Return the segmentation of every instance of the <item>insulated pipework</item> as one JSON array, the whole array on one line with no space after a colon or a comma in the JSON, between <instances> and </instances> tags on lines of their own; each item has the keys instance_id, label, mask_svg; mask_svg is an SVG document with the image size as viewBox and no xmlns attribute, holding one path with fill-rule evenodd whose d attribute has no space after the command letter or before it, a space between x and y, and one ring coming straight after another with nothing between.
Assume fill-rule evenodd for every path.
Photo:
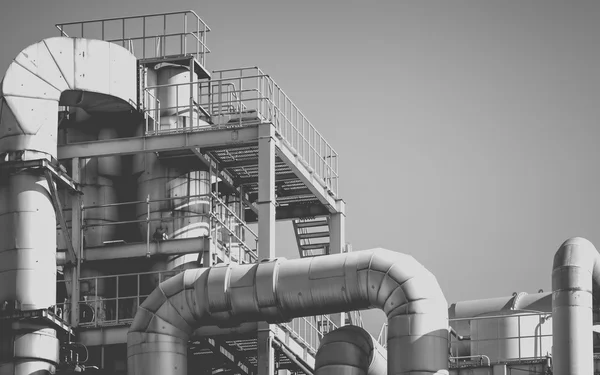
<instances>
[{"instance_id":1,"label":"insulated pipework","mask_svg":"<svg viewBox=\"0 0 600 375\"><path fill-rule=\"evenodd\" d=\"M314 375L387 375L387 351L377 341L377 340L361 327L349 325L339 328L327 334L321 339L318 351L315 357L315 368Z\"/></svg>"},{"instance_id":2,"label":"insulated pipework","mask_svg":"<svg viewBox=\"0 0 600 375\"><path fill-rule=\"evenodd\" d=\"M139 308L128 334L128 375L157 375L161 374L182 375L187 374L187 343L194 330L204 326L230 327L253 321L284 322L299 317L373 308L383 309L388 319L388 350L391 355L388 362L388 374L447 374L448 356L448 336L447 303L435 277L411 256L383 249L377 249L349 253L290 260L279 259L253 264L238 265L234 264L187 270L160 284Z\"/></svg>"},{"instance_id":3,"label":"insulated pipework","mask_svg":"<svg viewBox=\"0 0 600 375\"><path fill-rule=\"evenodd\" d=\"M552 276L553 303L552 307L553 323L553 373L557 375L588 375L594 373L593 340L593 318L592 314L593 298L592 290L600 285L600 269L599 254L591 242L583 238L575 237L564 242L554 256Z\"/></svg>"},{"instance_id":4,"label":"insulated pipework","mask_svg":"<svg viewBox=\"0 0 600 375\"><path fill-rule=\"evenodd\" d=\"M136 103L136 58L125 49L109 42L76 38L57 37L43 40L24 49L9 66L0 87L0 162L20 161L57 158L58 105L80 106L90 113L108 111L117 112L131 109L130 102ZM0 243L0 302L16 310L31 310L48 308L56 303L56 219L49 186L44 176L37 171L22 169L11 174L0 182L0 227L4 228ZM9 355L1 358L10 358L0 364L0 374L22 375L54 373L58 358L59 345L55 330L44 323L28 324L14 323L9 335L0 334L0 348L8 350Z\"/></svg>"}]
</instances>

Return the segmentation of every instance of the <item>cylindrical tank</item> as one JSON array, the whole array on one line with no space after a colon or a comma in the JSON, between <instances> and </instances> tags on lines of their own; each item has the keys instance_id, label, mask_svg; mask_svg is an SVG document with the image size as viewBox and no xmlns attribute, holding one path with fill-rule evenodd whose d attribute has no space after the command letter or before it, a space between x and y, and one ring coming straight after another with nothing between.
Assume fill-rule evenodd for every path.
<instances>
[{"instance_id":1,"label":"cylindrical tank","mask_svg":"<svg viewBox=\"0 0 600 375\"><path fill-rule=\"evenodd\" d=\"M162 200L158 202L151 202L149 206L145 204L137 204L137 220L145 220L148 215L148 208L150 209L149 216L152 221L148 225L145 221L139 223L140 233L145 241L150 234L150 241L161 240L154 237L163 231L171 239L204 237L209 235L209 220L210 200L208 196L210 190L209 171L193 171L164 164L153 154L145 154L144 158L135 159L134 171L142 171L138 180L138 201L145 201L149 196L151 201ZM198 253L171 257L164 261L158 261L150 271L169 270L182 267L197 267ZM158 285L158 281L151 277L150 283Z\"/></svg>"},{"instance_id":2,"label":"cylindrical tank","mask_svg":"<svg viewBox=\"0 0 600 375\"><path fill-rule=\"evenodd\" d=\"M166 131L181 128L188 128L195 125L198 120L196 111L193 108L190 114L190 98L197 102L198 96L197 75L186 68L179 66L166 66L161 68L157 72L157 84L164 87L160 87L157 91L158 98L160 102L160 111L161 115L160 126L160 131ZM190 74L194 74L193 75L190 81Z\"/></svg>"},{"instance_id":3,"label":"cylindrical tank","mask_svg":"<svg viewBox=\"0 0 600 375\"><path fill-rule=\"evenodd\" d=\"M123 175L122 166L121 156L108 156L104 157L99 157L97 160L97 174L104 177L113 178L118 177ZM119 138L116 129L112 128L102 127L98 132L97 140L105 140Z\"/></svg>"},{"instance_id":4,"label":"cylindrical tank","mask_svg":"<svg viewBox=\"0 0 600 375\"><path fill-rule=\"evenodd\" d=\"M15 307L25 310L29 310L47 308L55 304L56 292L56 234L53 226L48 227L48 223L56 223L56 218L46 179L36 173L20 172L0 181L0 227L2 231L0 238L0 303L12 301L16 303Z\"/></svg>"},{"instance_id":5,"label":"cylindrical tank","mask_svg":"<svg viewBox=\"0 0 600 375\"><path fill-rule=\"evenodd\" d=\"M492 362L544 356L552 351L552 325L551 318L547 316L515 311L506 311L494 314L494 318L476 319L470 321L471 345L471 355L487 355Z\"/></svg>"}]
</instances>

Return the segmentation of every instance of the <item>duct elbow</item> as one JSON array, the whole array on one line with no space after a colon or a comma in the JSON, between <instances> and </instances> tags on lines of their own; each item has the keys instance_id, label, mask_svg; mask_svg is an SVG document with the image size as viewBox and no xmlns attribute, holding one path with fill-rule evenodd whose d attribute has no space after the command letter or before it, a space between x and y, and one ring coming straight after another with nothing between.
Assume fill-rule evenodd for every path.
<instances>
[{"instance_id":1,"label":"duct elbow","mask_svg":"<svg viewBox=\"0 0 600 375\"><path fill-rule=\"evenodd\" d=\"M322 338L318 351L315 358L315 375L330 375L341 374L364 375L385 375L387 372L387 357L385 349L365 330L356 326L344 326L329 333Z\"/></svg>"}]
</instances>

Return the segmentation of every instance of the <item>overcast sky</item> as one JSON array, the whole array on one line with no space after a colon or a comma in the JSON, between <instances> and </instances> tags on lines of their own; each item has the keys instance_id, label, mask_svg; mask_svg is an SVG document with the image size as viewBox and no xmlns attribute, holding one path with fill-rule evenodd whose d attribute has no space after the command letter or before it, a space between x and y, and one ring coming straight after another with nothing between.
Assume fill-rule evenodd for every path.
<instances>
[{"instance_id":1,"label":"overcast sky","mask_svg":"<svg viewBox=\"0 0 600 375\"><path fill-rule=\"evenodd\" d=\"M600 245L599 153L600 45L600 1L505 0L375 1L269 1L25 0L3 7L0 13L0 72L27 45L56 34L54 23L189 9L195 10L210 27L208 69L218 69L256 65L272 76L340 154L340 193L347 203L347 237L355 250L382 247L411 254L437 276L449 302L509 295L515 291L536 292L541 288L549 291L552 257L562 242L572 236L583 236ZM291 257L297 253L290 223L278 226L278 254Z\"/></svg>"}]
</instances>

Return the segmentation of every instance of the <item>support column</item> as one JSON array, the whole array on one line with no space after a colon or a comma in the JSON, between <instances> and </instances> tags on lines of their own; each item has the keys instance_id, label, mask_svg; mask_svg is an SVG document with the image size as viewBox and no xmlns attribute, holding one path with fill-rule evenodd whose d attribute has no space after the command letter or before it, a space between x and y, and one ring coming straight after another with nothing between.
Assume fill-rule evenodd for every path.
<instances>
[{"instance_id":1,"label":"support column","mask_svg":"<svg viewBox=\"0 0 600 375\"><path fill-rule=\"evenodd\" d=\"M345 202L340 199L337 202L338 212L334 214L330 214L329 226L330 234L330 245L329 254L339 254L345 252L345 217L346 219L345 210ZM333 323L339 327L345 326L346 316L346 312L340 312L342 313L331 314L330 317Z\"/></svg>"},{"instance_id":2,"label":"support column","mask_svg":"<svg viewBox=\"0 0 600 375\"><path fill-rule=\"evenodd\" d=\"M79 322L79 310L80 290L79 286L80 270L80 266L83 259L82 234L81 225L82 221L81 198L80 194L73 194L71 198L72 200L72 219L71 223L72 227L71 233L72 245L77 257L75 264L71 265L72 269L72 284L70 313L70 323L72 327L77 327ZM80 183L80 176L81 166L79 158L72 158L72 180L76 183Z\"/></svg>"},{"instance_id":3,"label":"support column","mask_svg":"<svg viewBox=\"0 0 600 375\"><path fill-rule=\"evenodd\" d=\"M339 212L330 215L330 220L329 224L330 228L330 254L338 254L344 252L345 244L346 241L345 236L345 203L342 199L337 200Z\"/></svg>"},{"instance_id":4,"label":"support column","mask_svg":"<svg viewBox=\"0 0 600 375\"><path fill-rule=\"evenodd\" d=\"M258 322L257 348L258 364L257 371L258 369L258 375L275 375L275 351L273 346L273 342L274 333L271 325L265 322Z\"/></svg>"},{"instance_id":5,"label":"support column","mask_svg":"<svg viewBox=\"0 0 600 375\"><path fill-rule=\"evenodd\" d=\"M275 211L276 207L275 186L275 127L271 124L260 124L258 133L259 137L258 143L259 151L259 182L258 199L257 203L258 207L258 235L259 239L258 248L258 255L259 261L263 259L271 259L275 257ZM258 322L257 353L258 359L258 375L275 375L275 354L272 342L274 335L274 326L264 322Z\"/></svg>"},{"instance_id":6,"label":"support column","mask_svg":"<svg viewBox=\"0 0 600 375\"><path fill-rule=\"evenodd\" d=\"M259 239L258 254L259 260L275 257L275 166L275 127L271 124L260 124L258 133L259 137L259 182L258 199L257 203L258 207L258 232Z\"/></svg>"}]
</instances>

